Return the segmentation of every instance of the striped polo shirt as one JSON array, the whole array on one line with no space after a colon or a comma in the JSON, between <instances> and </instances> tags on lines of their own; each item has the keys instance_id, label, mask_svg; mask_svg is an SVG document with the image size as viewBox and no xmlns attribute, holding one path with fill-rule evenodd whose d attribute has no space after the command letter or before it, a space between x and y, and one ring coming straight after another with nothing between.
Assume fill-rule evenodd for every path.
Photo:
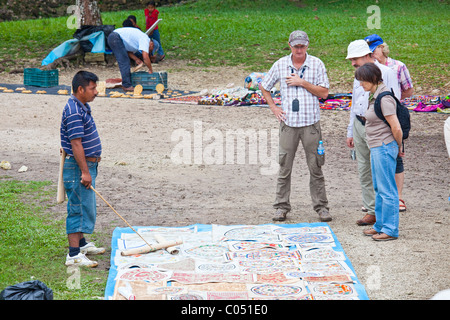
<instances>
[{"instance_id":1,"label":"striped polo shirt","mask_svg":"<svg viewBox=\"0 0 450 320\"><path fill-rule=\"evenodd\" d=\"M81 138L82 140L82 144L86 157L100 157L102 150L100 138L93 118L91 114L91 109L89 105L81 103L76 97L72 95L65 106L63 111L60 131L61 145L64 150L69 156L73 156L71 140Z\"/></svg>"}]
</instances>

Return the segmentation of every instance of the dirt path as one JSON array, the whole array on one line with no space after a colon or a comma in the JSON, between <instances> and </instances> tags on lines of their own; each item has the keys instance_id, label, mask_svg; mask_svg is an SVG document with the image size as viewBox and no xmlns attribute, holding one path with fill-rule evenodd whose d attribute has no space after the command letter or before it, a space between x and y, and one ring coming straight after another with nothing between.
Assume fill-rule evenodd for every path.
<instances>
[{"instance_id":1,"label":"dirt path","mask_svg":"<svg viewBox=\"0 0 450 320\"><path fill-rule=\"evenodd\" d=\"M151 100L98 98L91 104L103 145L103 152L96 189L133 225L183 226L196 223L237 224L270 224L276 184L276 171L271 170L271 162L276 161L278 125L268 109L251 107L229 107L167 104ZM396 241L377 243L362 235L363 228L355 225L356 220L362 217L360 191L355 162L350 159L345 140L349 112L324 110L321 115L327 158L324 170L333 221L329 223L345 250L371 299L428 299L441 290L450 288L450 278L447 272L449 263L449 188L448 158L443 135L443 126L446 115L411 113L413 128L406 146L404 198L408 209L400 218L400 238ZM14 168L9 171L0 170L0 174L26 180L50 180L56 184L58 171L59 129L62 109L67 100L67 96L12 94L0 93L0 160L8 160ZM207 72L177 63L165 62L154 69L169 71L169 87L174 89L195 90L222 88L231 83L242 86L247 72L237 68L211 68ZM295 162L291 199L293 208L287 223L315 222L319 219L311 206L308 184L309 178L302 149ZM242 151L231 150L231 136L240 128L250 135L257 135L257 142L268 149L264 158L261 153L255 159L248 155L253 145L247 143L243 163L230 155L243 155ZM97 230L110 235L115 227L124 227L124 223L99 199ZM118 70L93 68L102 80L119 76ZM69 84L75 70L60 73L60 84ZM2 76L2 82L23 83L22 75ZM65 204L57 205L52 209L65 216ZM176 162L188 154L175 151L188 150L192 159L185 158L181 164ZM330 92L344 92L351 89L331 87ZM26 173L16 172L23 165L29 166ZM192 148L183 149L189 142L191 138ZM275 139L274 148L270 147L271 138ZM103 244L109 247L110 237Z\"/></svg>"}]
</instances>

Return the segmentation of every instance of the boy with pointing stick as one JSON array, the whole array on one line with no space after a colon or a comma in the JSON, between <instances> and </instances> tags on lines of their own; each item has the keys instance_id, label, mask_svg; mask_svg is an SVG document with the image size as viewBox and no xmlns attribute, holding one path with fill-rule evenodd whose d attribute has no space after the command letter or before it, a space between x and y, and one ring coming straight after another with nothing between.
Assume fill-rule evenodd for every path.
<instances>
[{"instance_id":1,"label":"boy with pointing stick","mask_svg":"<svg viewBox=\"0 0 450 320\"><path fill-rule=\"evenodd\" d=\"M80 266L95 267L99 264L86 257L86 254L101 254L105 252L105 248L97 248L94 243L85 241L84 233L93 234L96 218L96 200L94 191L90 189L91 185L95 188L95 181L97 174L98 163L100 162L102 149L100 138L88 102L92 102L98 94L96 89L98 78L95 74L85 71L80 71L74 77L72 83L73 94L69 99L63 110L60 132L61 142L61 147L67 155L64 162L63 173L64 187L66 191L68 200L67 208L66 229L69 245L69 252L66 258L65 266Z\"/></svg>"}]
</instances>

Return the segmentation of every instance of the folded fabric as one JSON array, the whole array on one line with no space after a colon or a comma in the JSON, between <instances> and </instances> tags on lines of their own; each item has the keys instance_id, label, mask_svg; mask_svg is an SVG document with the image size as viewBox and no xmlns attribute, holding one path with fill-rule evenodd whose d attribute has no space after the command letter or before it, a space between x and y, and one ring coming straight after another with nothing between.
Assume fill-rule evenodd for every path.
<instances>
[{"instance_id":1,"label":"folded fabric","mask_svg":"<svg viewBox=\"0 0 450 320\"><path fill-rule=\"evenodd\" d=\"M419 112L436 112L437 109L440 105L442 108L442 104L434 105L425 105L424 103L420 102L417 106L417 107L413 109L414 111Z\"/></svg>"},{"instance_id":2,"label":"folded fabric","mask_svg":"<svg viewBox=\"0 0 450 320\"><path fill-rule=\"evenodd\" d=\"M42 66L48 65L57 59L76 52L80 49L80 41L89 41L92 45L91 53L105 53L105 35L103 31L99 31L85 36L80 39L71 39L64 42L50 52L47 56L42 62Z\"/></svg>"},{"instance_id":3,"label":"folded fabric","mask_svg":"<svg viewBox=\"0 0 450 320\"><path fill-rule=\"evenodd\" d=\"M446 97L441 100L442 105L443 103L444 108L450 108L450 97L448 96Z\"/></svg>"},{"instance_id":4,"label":"folded fabric","mask_svg":"<svg viewBox=\"0 0 450 320\"><path fill-rule=\"evenodd\" d=\"M345 99L329 99L322 102L320 102L320 107L321 109L334 110L349 110L351 106L351 100Z\"/></svg>"},{"instance_id":5,"label":"folded fabric","mask_svg":"<svg viewBox=\"0 0 450 320\"><path fill-rule=\"evenodd\" d=\"M450 108L447 108L443 109L439 107L438 107L436 111L439 113L443 113L450 114Z\"/></svg>"}]
</instances>

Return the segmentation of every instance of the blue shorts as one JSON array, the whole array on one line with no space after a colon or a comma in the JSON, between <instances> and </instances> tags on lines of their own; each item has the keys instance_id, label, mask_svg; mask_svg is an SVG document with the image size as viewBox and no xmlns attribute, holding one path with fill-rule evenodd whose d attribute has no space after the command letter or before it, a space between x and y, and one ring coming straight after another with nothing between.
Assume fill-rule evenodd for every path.
<instances>
[{"instance_id":1,"label":"blue shorts","mask_svg":"<svg viewBox=\"0 0 450 320\"><path fill-rule=\"evenodd\" d=\"M395 173L398 174L404 172L403 158L399 156L397 156L396 163L396 169Z\"/></svg>"},{"instance_id":2,"label":"blue shorts","mask_svg":"<svg viewBox=\"0 0 450 320\"><path fill-rule=\"evenodd\" d=\"M73 157L65 159L63 174L64 185L68 199L67 207L66 232L68 234L80 232L89 234L93 233L96 220L96 201L95 192L81 184L81 170ZM97 176L98 163L90 162L88 161L87 163L92 180L92 185L95 189L95 180Z\"/></svg>"}]
</instances>

